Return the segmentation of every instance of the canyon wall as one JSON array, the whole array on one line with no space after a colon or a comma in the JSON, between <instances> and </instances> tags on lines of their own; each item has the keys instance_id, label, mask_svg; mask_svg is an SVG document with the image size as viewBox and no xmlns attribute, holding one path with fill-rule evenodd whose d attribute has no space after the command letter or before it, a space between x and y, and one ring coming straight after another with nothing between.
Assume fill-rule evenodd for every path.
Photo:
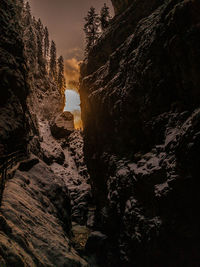
<instances>
[{"instance_id":1,"label":"canyon wall","mask_svg":"<svg viewBox=\"0 0 200 267\"><path fill-rule=\"evenodd\" d=\"M107 258L112 266L145 266L197 266L200 260L197 252L200 247L200 237L198 229L199 221L197 211L199 200L199 162L200 142L199 135L200 127L199 112L200 95L199 91L200 77L200 4L198 0L191 0L143 1L135 0L120 14L113 19L110 26L90 52L81 69L81 105L84 130L85 152L92 181L93 190L98 208L97 219L98 227L108 235L112 244L115 257ZM120 1L113 1L116 11Z\"/></svg>"},{"instance_id":2,"label":"canyon wall","mask_svg":"<svg viewBox=\"0 0 200 267\"><path fill-rule=\"evenodd\" d=\"M20 266L88 266L88 264L73 247L72 236L72 218L75 223L86 224L88 213L88 200L90 196L90 187L87 180L89 179L82 150L83 142L80 132L75 132L67 139L69 135L73 130L73 116L68 113L62 114L65 101L64 93L57 85L48 72L48 61L44 59L42 51L40 55L40 63L38 59L39 43L39 37L36 42L36 20L31 17L30 10L25 15L24 0L0 0L0 120L0 194L2 198L0 205L0 265L9 267ZM51 127L56 126L56 133L62 132L62 140L58 140L51 135ZM24 149L23 158L13 158L13 152ZM25 24L24 17L28 13L28 23ZM70 131L68 131L69 126L65 124L70 124Z\"/></svg>"},{"instance_id":3,"label":"canyon wall","mask_svg":"<svg viewBox=\"0 0 200 267\"><path fill-rule=\"evenodd\" d=\"M111 0L115 11L115 14L117 14L123 11L127 6L131 4L132 0Z\"/></svg>"},{"instance_id":4,"label":"canyon wall","mask_svg":"<svg viewBox=\"0 0 200 267\"><path fill-rule=\"evenodd\" d=\"M0 95L0 141L2 154L7 153L4 151L10 152L15 151L17 147L25 143L30 128L29 123L26 100L29 90L29 86L27 80L27 68L23 51L23 40L22 29L19 20L21 15L22 5L21 1L6 1L2 0L0 4L0 25L1 23L0 32L1 37L0 44L0 78L1 82Z\"/></svg>"},{"instance_id":5,"label":"canyon wall","mask_svg":"<svg viewBox=\"0 0 200 267\"><path fill-rule=\"evenodd\" d=\"M41 66L38 60L38 52L37 33L35 29L37 21L30 16L29 20L25 17L27 16L24 5L24 1L6 1L2 0L0 6L0 18L1 26L0 33L2 37L0 41L0 76L1 80L0 101L0 155L2 156L21 149L26 149L28 143L30 149L37 153L39 152L39 140L40 136L39 123L42 119L53 123L55 117L62 113L65 103L65 98L64 93L60 90L55 82L49 74L47 62L43 55Z\"/></svg>"}]
</instances>

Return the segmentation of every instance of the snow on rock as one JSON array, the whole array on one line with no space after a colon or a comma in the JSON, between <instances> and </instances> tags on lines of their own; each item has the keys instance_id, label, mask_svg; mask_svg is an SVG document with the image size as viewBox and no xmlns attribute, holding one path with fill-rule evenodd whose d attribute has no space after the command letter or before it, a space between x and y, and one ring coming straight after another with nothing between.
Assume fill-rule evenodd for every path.
<instances>
[{"instance_id":1,"label":"snow on rock","mask_svg":"<svg viewBox=\"0 0 200 267\"><path fill-rule=\"evenodd\" d=\"M133 158L121 158L107 153L103 160L109 165L106 170L109 175L107 182L107 205L103 208L107 211L106 215L100 212L101 227L108 230L106 234L112 233L112 237L117 235L120 249L120 260L130 266L135 259L139 263L144 252L141 248L153 249L155 251L159 251L163 242L163 231L170 231L174 234L168 233L168 237L173 241L175 235L177 240L182 235L186 236L193 231L191 224L197 225L198 221L194 212L192 221L187 222L183 220L186 210L190 215L190 210L195 211L198 204L195 204L194 199L198 198L198 186L194 185L195 178L191 177L198 177L199 171L199 157L195 156L199 154L200 135L199 130L199 108L186 118L184 114L174 113L168 114L168 122L165 126L165 131L162 142L158 145L153 146L149 152L145 153L141 151L135 154ZM196 231L191 235L191 240L196 240ZM180 233L178 224L179 225L187 228ZM132 247L136 248L134 259L132 257ZM186 244L178 244L185 249ZM164 242L167 240L165 232ZM172 224L177 221L177 225ZM128 260L132 258L132 262Z\"/></svg>"},{"instance_id":2,"label":"snow on rock","mask_svg":"<svg viewBox=\"0 0 200 267\"><path fill-rule=\"evenodd\" d=\"M89 176L85 162L83 150L83 138L81 132L77 130L72 133L67 137L60 139L55 139L51 134L50 126L48 121L44 120L40 120L39 123L41 155L41 157L47 164L51 166L51 170L57 176L61 178L66 185L70 193L72 210L72 220L73 220L82 225L86 223L88 219L89 206L92 201L91 187L89 183Z\"/></svg>"},{"instance_id":3,"label":"snow on rock","mask_svg":"<svg viewBox=\"0 0 200 267\"><path fill-rule=\"evenodd\" d=\"M52 171L57 175L61 177L68 188L70 193L72 210L72 220L82 225L87 223L88 218L89 206L92 201L91 187L89 183L89 177L85 163L84 159L83 148L83 140L80 131L74 131L69 137L69 141L63 140L62 144L63 150L65 157L65 163L61 166L55 162L51 166Z\"/></svg>"},{"instance_id":4,"label":"snow on rock","mask_svg":"<svg viewBox=\"0 0 200 267\"><path fill-rule=\"evenodd\" d=\"M83 178L89 182L90 177L89 176L87 168L85 161L83 149L84 147L84 143L83 139L82 134L79 130L75 131L69 136L69 145L71 152L76 164L79 173Z\"/></svg>"},{"instance_id":5,"label":"snow on rock","mask_svg":"<svg viewBox=\"0 0 200 267\"><path fill-rule=\"evenodd\" d=\"M67 187L59 177L57 177L46 164L40 162L27 172L23 172L17 171L13 179L7 182L2 203L0 221L0 248L3 259L6 259L8 266L83 266L87 266L86 262L80 258L71 245L69 238L70 234L71 221L70 214L70 200Z\"/></svg>"},{"instance_id":6,"label":"snow on rock","mask_svg":"<svg viewBox=\"0 0 200 267\"><path fill-rule=\"evenodd\" d=\"M38 129L39 135L34 150L39 157L39 159L35 155L20 165L20 171L18 170L13 178L6 183L6 187L4 192L0 222L0 250L3 258L0 261L0 266L5 259L8 266L25 266L87 266L87 264L72 247L71 236L71 222L72 220L79 224L84 225L90 219L91 215L89 211L90 204L92 201L91 188L88 182L89 178L84 160L83 149L83 141L81 133L78 131L73 132L69 137L57 140L52 136L49 121L43 118L38 118Z\"/></svg>"},{"instance_id":7,"label":"snow on rock","mask_svg":"<svg viewBox=\"0 0 200 267\"><path fill-rule=\"evenodd\" d=\"M41 140L40 144L40 148L41 158L49 165L50 165L54 162L58 162L57 163L62 165L63 164L65 160L65 156L62 149L61 144L56 141L51 134L49 123L48 121L44 120L40 120L39 123L40 140Z\"/></svg>"}]
</instances>

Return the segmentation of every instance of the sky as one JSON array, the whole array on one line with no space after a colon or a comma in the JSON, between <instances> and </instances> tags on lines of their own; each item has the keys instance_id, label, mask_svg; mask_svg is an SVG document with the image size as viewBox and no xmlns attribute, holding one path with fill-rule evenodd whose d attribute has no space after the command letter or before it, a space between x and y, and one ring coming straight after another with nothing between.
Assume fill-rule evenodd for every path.
<instances>
[{"instance_id":1,"label":"sky","mask_svg":"<svg viewBox=\"0 0 200 267\"><path fill-rule=\"evenodd\" d=\"M77 129L81 129L82 127L81 115L80 110L80 96L77 92L73 90L68 90L68 88L65 92L66 99L66 103L65 106L64 111L70 111L74 116L74 120L75 128Z\"/></svg>"},{"instance_id":2,"label":"sky","mask_svg":"<svg viewBox=\"0 0 200 267\"><path fill-rule=\"evenodd\" d=\"M84 55L84 51L85 41L83 29L84 25L84 18L91 6L95 7L97 12L99 13L105 2L109 6L111 15L113 15L113 8L110 0L29 0L31 7L32 15L36 17L37 19L40 18L44 26L48 26L50 38L55 41L57 49L57 56L63 55L65 62L65 75L67 83L67 88L73 88L72 85L78 83L79 79L79 64L83 59ZM69 111L73 113L75 118L75 124L77 128L81 128L79 95L68 89L65 94L66 96L66 104L64 110Z\"/></svg>"},{"instance_id":3,"label":"sky","mask_svg":"<svg viewBox=\"0 0 200 267\"><path fill-rule=\"evenodd\" d=\"M65 91L66 101L65 110L70 111L79 110L80 108L80 97L78 93L72 90L67 90Z\"/></svg>"},{"instance_id":4,"label":"sky","mask_svg":"<svg viewBox=\"0 0 200 267\"><path fill-rule=\"evenodd\" d=\"M48 27L51 37L56 43L59 56L61 53L65 59L67 60L74 58L78 61L83 59L84 41L83 24L84 26L84 18L87 14L88 11L91 6L95 7L98 13L105 2L110 8L111 14L113 13L113 9L110 0L29 0L32 10L32 14L37 18L41 18L44 25Z\"/></svg>"}]
</instances>

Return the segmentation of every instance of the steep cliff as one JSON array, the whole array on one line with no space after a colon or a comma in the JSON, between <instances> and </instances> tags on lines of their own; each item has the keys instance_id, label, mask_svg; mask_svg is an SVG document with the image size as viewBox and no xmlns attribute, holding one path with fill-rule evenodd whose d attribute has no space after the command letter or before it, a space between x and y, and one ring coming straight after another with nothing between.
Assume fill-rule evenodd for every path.
<instances>
[{"instance_id":1,"label":"steep cliff","mask_svg":"<svg viewBox=\"0 0 200 267\"><path fill-rule=\"evenodd\" d=\"M81 102L85 141L85 152L92 181L92 185L99 211L97 215L98 226L109 236L113 249L113 253L120 256L107 259L111 266L144 266L198 266L200 260L197 252L200 247L200 237L198 229L199 221L197 213L198 204L200 200L198 194L199 155L200 149L199 134L200 128L199 111L200 95L199 91L200 77L199 67L200 63L200 4L198 0L190 0L144 1L134 0L125 11L114 18L110 26L90 52L81 69ZM120 1L113 1L117 10Z\"/></svg>"},{"instance_id":2,"label":"steep cliff","mask_svg":"<svg viewBox=\"0 0 200 267\"><path fill-rule=\"evenodd\" d=\"M1 23L0 32L1 37L0 44L0 78L1 82L0 97L0 138L1 150L0 154L2 154L14 151L20 146L26 142L29 130L29 122L26 101L29 89L27 79L27 68L23 51L23 37L19 19L20 19L22 9L22 5L21 1L6 1L2 0L0 4L0 25Z\"/></svg>"},{"instance_id":3,"label":"steep cliff","mask_svg":"<svg viewBox=\"0 0 200 267\"><path fill-rule=\"evenodd\" d=\"M65 99L63 91L49 73L48 60L45 59L38 39L34 39L37 30L38 22L31 16L30 12L24 14L24 0L1 0L0 5L0 78L1 82L0 95L0 215L0 266L88 266L88 264L73 247L72 238L72 220L78 224L86 224L88 217L88 206L91 201L90 185L88 184L89 176L85 165L83 153L83 140L80 132L74 132L69 136L73 129L73 116L69 113L63 113ZM22 162L22 157L14 158L12 153L23 148L27 158ZM50 125L54 128L54 133L59 140L53 137ZM24 17L28 14L28 23L24 23Z\"/></svg>"}]
</instances>

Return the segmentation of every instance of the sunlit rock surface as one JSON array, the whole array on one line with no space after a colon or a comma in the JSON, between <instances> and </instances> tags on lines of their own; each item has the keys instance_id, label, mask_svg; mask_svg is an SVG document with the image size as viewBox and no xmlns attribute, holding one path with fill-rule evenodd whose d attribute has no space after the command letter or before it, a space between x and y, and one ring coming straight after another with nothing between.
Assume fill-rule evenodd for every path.
<instances>
[{"instance_id":1,"label":"sunlit rock surface","mask_svg":"<svg viewBox=\"0 0 200 267\"><path fill-rule=\"evenodd\" d=\"M99 211L96 220L97 226L113 241L106 259L113 266L189 266L198 266L200 261L198 252L200 248L199 219L197 214L199 199L199 158L200 146L199 137L200 127L199 112L200 94L199 90L200 78L200 26L200 4L198 0L176 1L135 1L122 13L113 19L110 26L90 52L87 60L82 64L81 90L81 101L86 157L91 177L94 192Z\"/></svg>"},{"instance_id":2,"label":"sunlit rock surface","mask_svg":"<svg viewBox=\"0 0 200 267\"><path fill-rule=\"evenodd\" d=\"M7 266L87 266L86 262L78 256L71 244L69 239L71 226L71 213L70 198L66 183L52 172L44 163L40 162L27 172L23 172L17 171L13 179L7 182L2 202L0 220L0 249L2 258L5 260ZM0 258L0 264L3 262Z\"/></svg>"}]
</instances>

